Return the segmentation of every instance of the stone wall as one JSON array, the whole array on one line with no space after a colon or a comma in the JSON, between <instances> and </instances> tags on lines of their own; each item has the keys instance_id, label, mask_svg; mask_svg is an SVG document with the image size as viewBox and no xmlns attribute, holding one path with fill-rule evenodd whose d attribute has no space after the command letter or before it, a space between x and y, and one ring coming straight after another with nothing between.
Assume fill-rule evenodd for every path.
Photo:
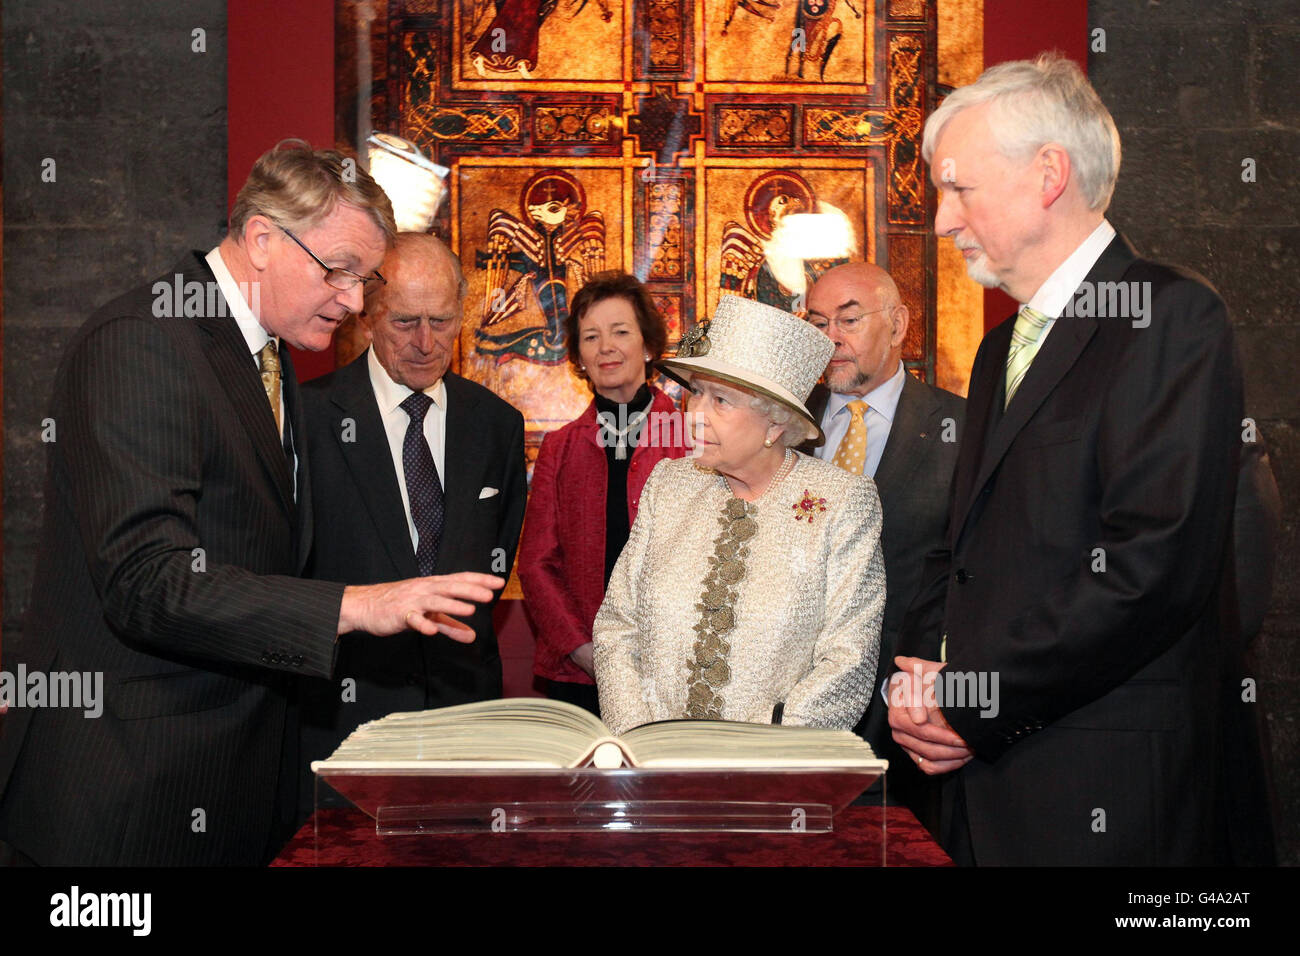
<instances>
[{"instance_id":1,"label":"stone wall","mask_svg":"<svg viewBox=\"0 0 1300 956\"><path fill-rule=\"evenodd\" d=\"M1109 218L1145 256L1187 266L1206 276L1220 291L1232 312L1245 374L1247 414L1255 418L1268 444L1284 511L1271 611L1253 650L1254 670L1272 744L1272 764L1283 818L1279 842L1280 862L1300 864L1300 718L1300 578L1294 570L1300 561L1300 387L1296 386L1300 364L1300 217L1296 200L1300 149L1300 66L1300 32L1294 0L1147 2L1140 0L1090 0L1089 31L1105 30L1105 52L1091 52L1088 73L1116 119L1125 153ZM1254 182L1243 181L1246 159L1254 159Z\"/></svg>"},{"instance_id":2,"label":"stone wall","mask_svg":"<svg viewBox=\"0 0 1300 956\"><path fill-rule=\"evenodd\" d=\"M210 249L220 238L226 210L226 14L223 0L27 0L5 3L3 12L4 230L4 633L15 633L28 600L41 513L44 460L41 427L55 370L70 335L98 305L170 267L186 248ZM195 52L194 29L202 29L205 52ZM47 159L54 159L53 182L42 181Z\"/></svg>"}]
</instances>

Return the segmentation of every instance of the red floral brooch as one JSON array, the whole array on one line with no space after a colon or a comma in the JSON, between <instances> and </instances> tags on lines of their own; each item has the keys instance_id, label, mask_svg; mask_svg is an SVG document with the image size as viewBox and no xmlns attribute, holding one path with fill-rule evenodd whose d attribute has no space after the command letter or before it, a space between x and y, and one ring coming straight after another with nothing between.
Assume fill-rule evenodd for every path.
<instances>
[{"instance_id":1,"label":"red floral brooch","mask_svg":"<svg viewBox=\"0 0 1300 956\"><path fill-rule=\"evenodd\" d=\"M814 497L806 488L801 500L792 505L796 520L802 520L807 519L811 525L816 514L826 511L826 498Z\"/></svg>"}]
</instances>

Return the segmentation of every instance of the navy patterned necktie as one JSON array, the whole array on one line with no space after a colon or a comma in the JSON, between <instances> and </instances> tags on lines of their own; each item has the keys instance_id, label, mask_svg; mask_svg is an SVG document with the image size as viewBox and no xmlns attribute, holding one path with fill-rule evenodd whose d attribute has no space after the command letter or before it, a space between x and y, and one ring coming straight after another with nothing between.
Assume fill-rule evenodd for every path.
<instances>
[{"instance_id":1,"label":"navy patterned necktie","mask_svg":"<svg viewBox=\"0 0 1300 956\"><path fill-rule=\"evenodd\" d=\"M412 518L418 537L416 556L419 575L424 576L434 573L445 516L444 492L431 451L424 435L423 421L433 400L421 392L414 392L400 406L410 418L403 444L403 462L405 481Z\"/></svg>"}]
</instances>

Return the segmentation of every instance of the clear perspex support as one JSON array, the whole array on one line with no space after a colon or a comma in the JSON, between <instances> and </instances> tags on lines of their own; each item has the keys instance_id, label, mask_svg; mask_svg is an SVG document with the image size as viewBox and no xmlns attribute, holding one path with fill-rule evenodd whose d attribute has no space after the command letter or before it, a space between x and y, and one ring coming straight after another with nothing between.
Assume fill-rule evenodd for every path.
<instances>
[{"instance_id":1,"label":"clear perspex support","mask_svg":"<svg viewBox=\"0 0 1300 956\"><path fill-rule=\"evenodd\" d=\"M883 775L887 762L878 760L873 767L800 769L632 768L521 769L513 770L428 769L340 770L323 767L316 773L317 807L332 789L374 819L380 836L482 832L679 832L824 833L834 830L834 816Z\"/></svg>"}]
</instances>

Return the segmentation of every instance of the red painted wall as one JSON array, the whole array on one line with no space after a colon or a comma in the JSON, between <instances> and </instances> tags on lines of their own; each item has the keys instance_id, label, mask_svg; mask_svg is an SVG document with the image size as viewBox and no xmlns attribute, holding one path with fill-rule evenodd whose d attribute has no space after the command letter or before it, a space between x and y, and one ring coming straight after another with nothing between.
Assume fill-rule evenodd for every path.
<instances>
[{"instance_id":1,"label":"red painted wall","mask_svg":"<svg viewBox=\"0 0 1300 956\"><path fill-rule=\"evenodd\" d=\"M334 145L334 4L326 0L228 0L228 197L231 204L255 159L282 139L293 137L305 139L317 147ZM292 350L296 373L305 380L333 369L334 363L332 349L317 353Z\"/></svg>"}]
</instances>

